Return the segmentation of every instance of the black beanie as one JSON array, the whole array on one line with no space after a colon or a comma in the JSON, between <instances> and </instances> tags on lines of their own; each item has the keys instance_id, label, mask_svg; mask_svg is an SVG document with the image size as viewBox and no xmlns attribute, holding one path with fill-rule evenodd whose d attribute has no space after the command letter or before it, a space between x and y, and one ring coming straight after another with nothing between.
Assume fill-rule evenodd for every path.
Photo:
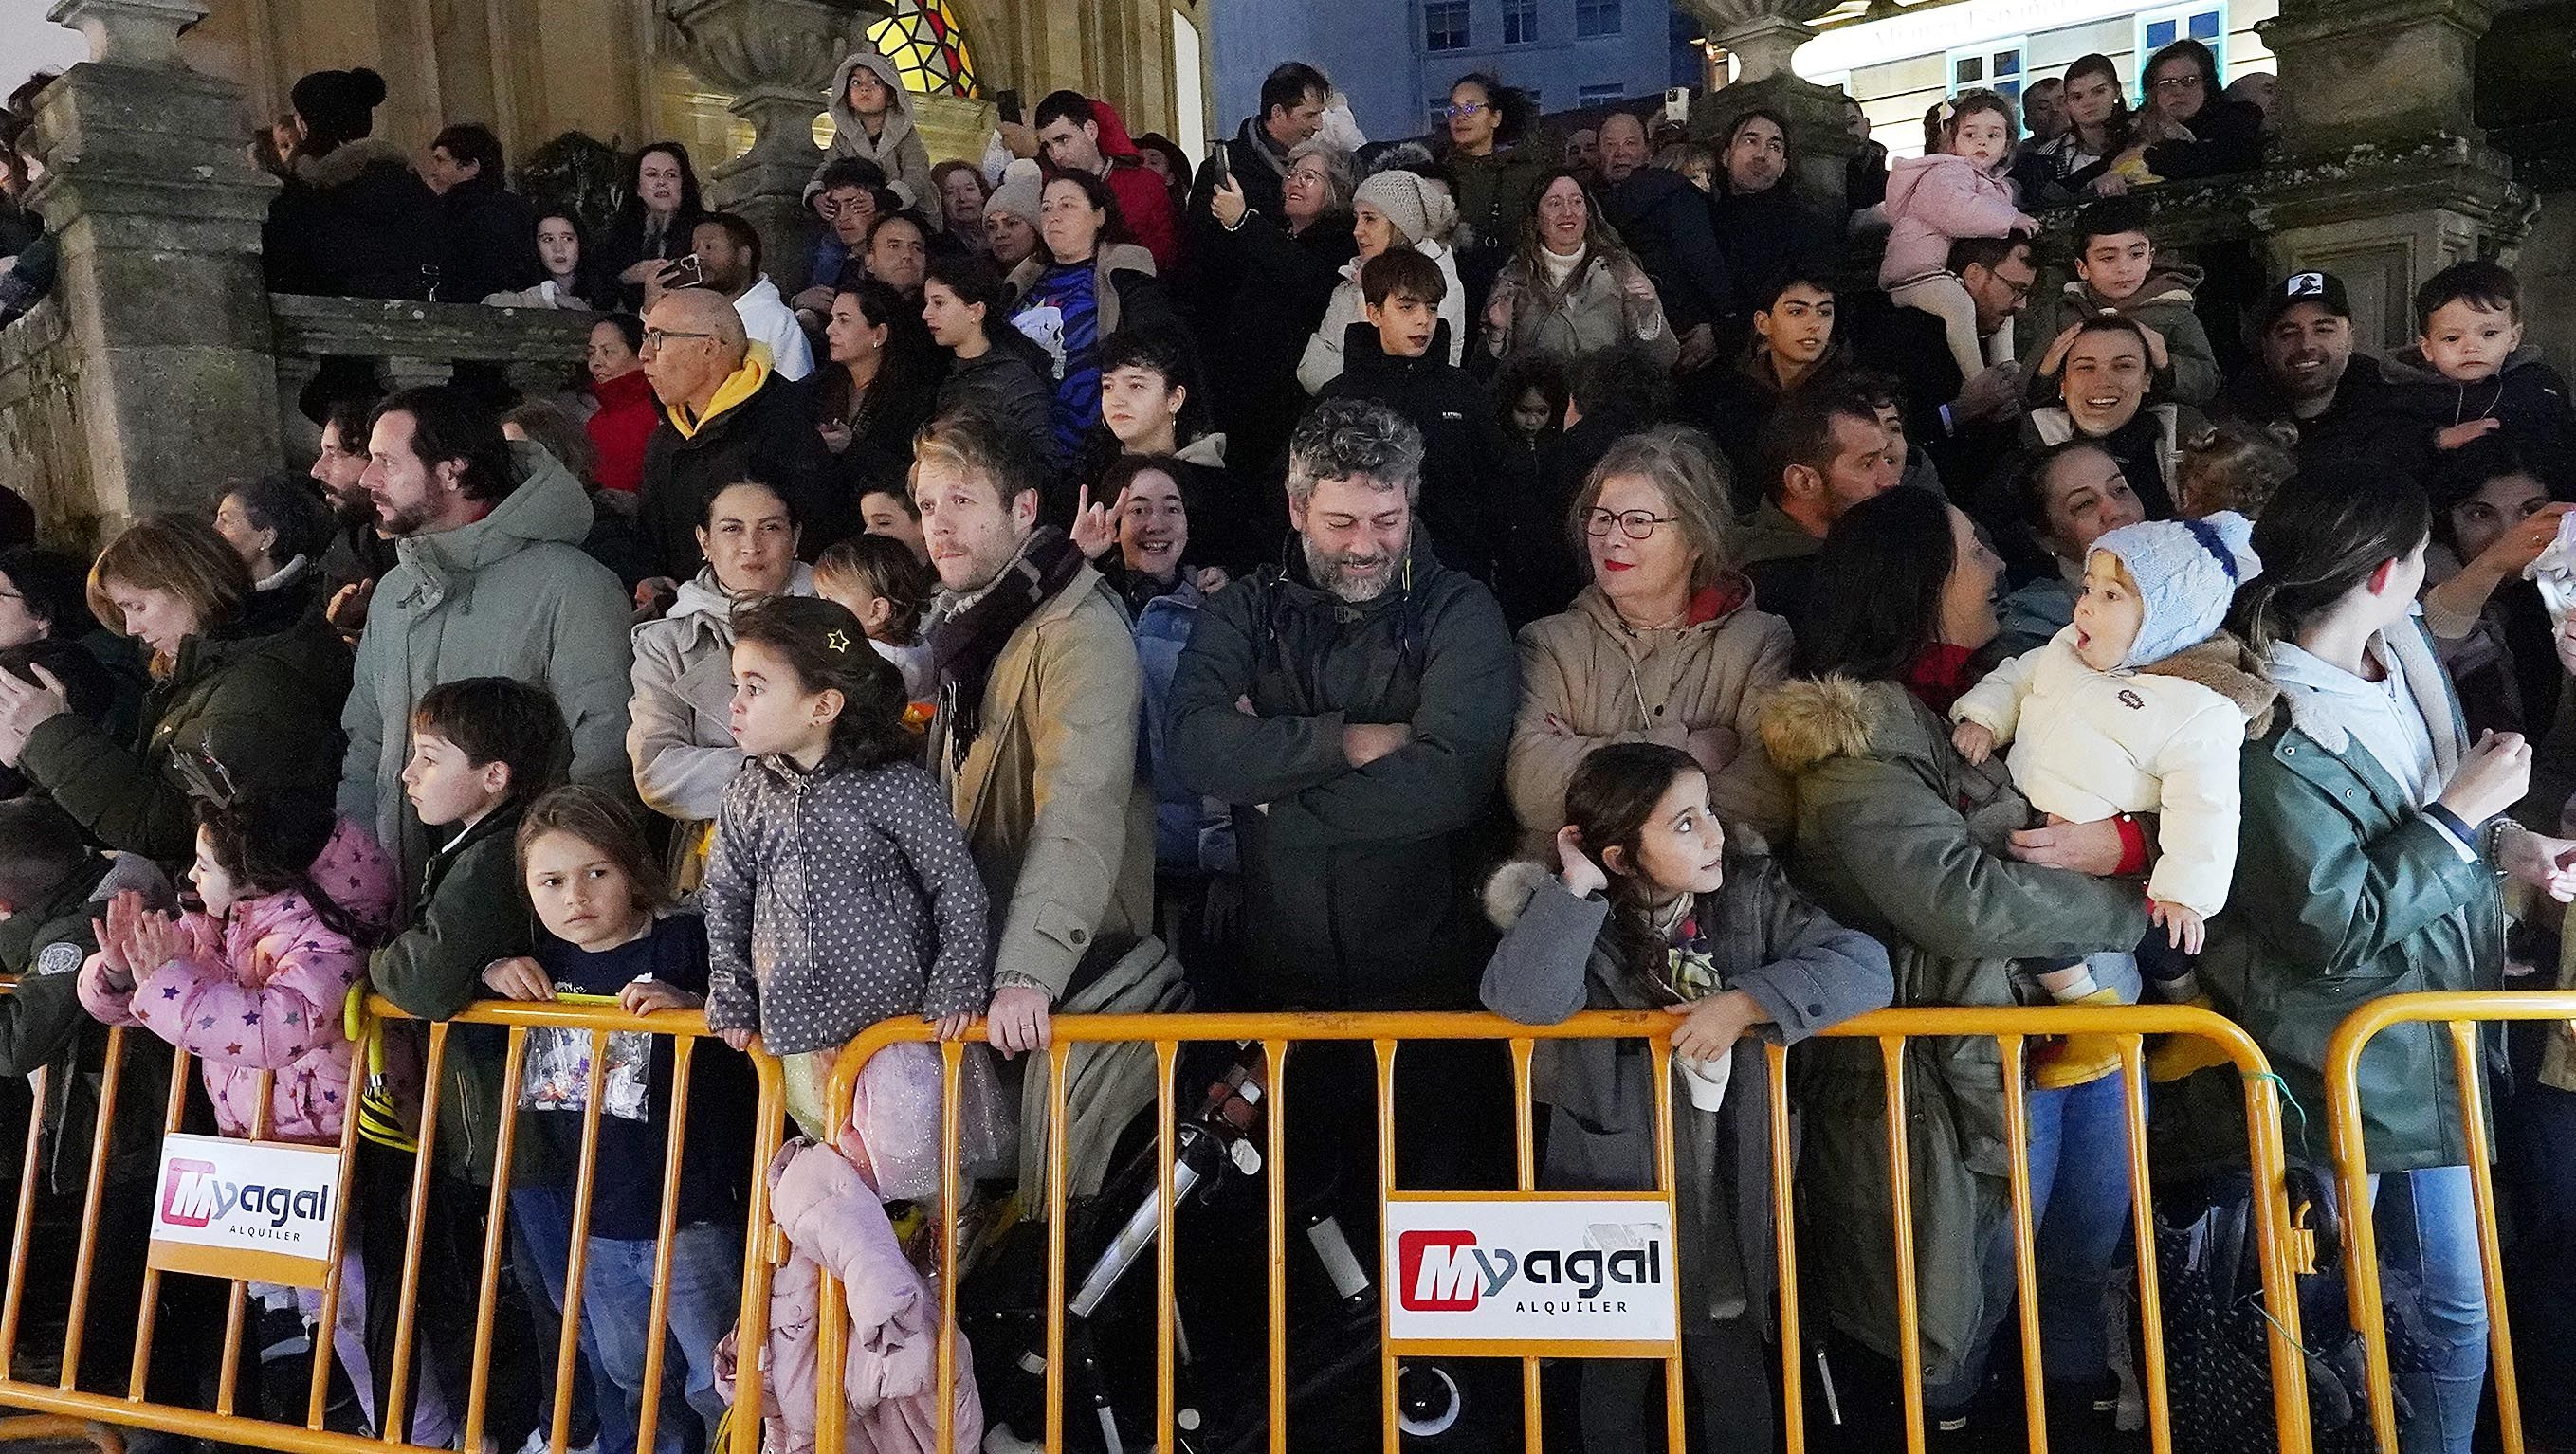
<instances>
[{"instance_id":1,"label":"black beanie","mask_svg":"<svg viewBox=\"0 0 2576 1454\"><path fill-rule=\"evenodd\" d=\"M324 70L306 74L295 83L290 96L294 110L303 119L313 150L322 151L370 135L372 128L372 109L386 100L386 86L380 75L372 69L362 67L351 70Z\"/></svg>"}]
</instances>

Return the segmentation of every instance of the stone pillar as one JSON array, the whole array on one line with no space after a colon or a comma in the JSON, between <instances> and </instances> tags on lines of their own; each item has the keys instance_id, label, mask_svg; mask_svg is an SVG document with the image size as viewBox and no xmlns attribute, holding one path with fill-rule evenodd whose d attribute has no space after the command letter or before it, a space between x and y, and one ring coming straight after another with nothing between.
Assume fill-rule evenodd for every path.
<instances>
[{"instance_id":1,"label":"stone pillar","mask_svg":"<svg viewBox=\"0 0 2576 1454\"><path fill-rule=\"evenodd\" d=\"M112 530L119 519L158 509L201 510L226 483L277 468L281 460L276 378L259 234L276 181L250 165L244 145L249 112L238 87L184 67L177 36L206 13L195 0L56 0L49 17L86 33L93 55L46 89L38 103L33 137L47 168L30 199L60 238L61 264L55 291L81 359L75 402L86 439L93 507Z\"/></svg>"},{"instance_id":2,"label":"stone pillar","mask_svg":"<svg viewBox=\"0 0 2576 1454\"><path fill-rule=\"evenodd\" d=\"M803 285L819 227L802 194L822 158L813 140L813 123L829 102L825 93L838 65L860 41L866 25L889 12L874 0L668 0L670 19L681 37L681 59L713 87L733 94L730 112L751 124L756 136L749 150L709 171L709 204L744 215L761 235L766 270L785 293Z\"/></svg>"},{"instance_id":3,"label":"stone pillar","mask_svg":"<svg viewBox=\"0 0 2576 1454\"><path fill-rule=\"evenodd\" d=\"M2279 58L2283 130L2274 167L2252 199L2249 216L2266 238L2275 275L2302 268L2323 268L2341 275L2351 293L2357 337L2365 348L2390 350L2412 340L2411 294L2424 278L2453 262L2478 255L2510 259L2534 216L2534 200L2472 121L2473 48L2491 20L2494 0L2283 0L2279 16L2257 27Z\"/></svg>"},{"instance_id":4,"label":"stone pillar","mask_svg":"<svg viewBox=\"0 0 2576 1454\"><path fill-rule=\"evenodd\" d=\"M1860 145L1845 128L1845 92L1815 85L1795 75L1790 63L1795 51L1818 33L1809 22L1833 8L1837 0L1679 0L1707 25L1709 40L1738 59L1736 80L1711 94L1702 114L1693 115L1693 135L1714 147L1723 147L1726 127L1746 110L1761 108L1779 113L1788 124L1791 164L1789 180L1802 196L1825 207L1838 222L1843 213L1846 167Z\"/></svg>"}]
</instances>

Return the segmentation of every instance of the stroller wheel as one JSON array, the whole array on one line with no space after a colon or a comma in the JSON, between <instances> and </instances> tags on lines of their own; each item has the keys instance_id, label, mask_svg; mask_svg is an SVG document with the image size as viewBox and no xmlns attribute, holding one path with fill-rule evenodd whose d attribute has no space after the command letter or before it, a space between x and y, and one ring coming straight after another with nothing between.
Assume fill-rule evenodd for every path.
<instances>
[{"instance_id":1,"label":"stroller wheel","mask_svg":"<svg viewBox=\"0 0 2576 1454\"><path fill-rule=\"evenodd\" d=\"M1456 1425L1463 1412L1463 1400L1458 1383L1446 1370L1436 1365L1399 1365L1397 1390L1399 1425L1402 1434L1418 1438L1438 1437Z\"/></svg>"}]
</instances>

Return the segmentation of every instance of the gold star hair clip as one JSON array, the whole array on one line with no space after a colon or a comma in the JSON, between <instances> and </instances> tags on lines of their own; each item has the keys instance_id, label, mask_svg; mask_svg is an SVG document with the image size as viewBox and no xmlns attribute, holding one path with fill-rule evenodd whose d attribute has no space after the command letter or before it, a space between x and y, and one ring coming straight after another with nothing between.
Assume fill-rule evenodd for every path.
<instances>
[{"instance_id":1,"label":"gold star hair clip","mask_svg":"<svg viewBox=\"0 0 2576 1454\"><path fill-rule=\"evenodd\" d=\"M838 629L833 629L826 637L826 647L836 653L844 653L848 650L850 643L848 636Z\"/></svg>"}]
</instances>

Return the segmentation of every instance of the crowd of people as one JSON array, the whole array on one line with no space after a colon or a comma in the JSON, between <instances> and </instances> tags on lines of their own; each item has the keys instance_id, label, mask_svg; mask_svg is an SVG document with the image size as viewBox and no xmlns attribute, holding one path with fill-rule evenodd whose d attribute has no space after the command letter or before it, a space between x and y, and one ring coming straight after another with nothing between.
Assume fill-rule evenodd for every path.
<instances>
[{"instance_id":1,"label":"crowd of people","mask_svg":"<svg viewBox=\"0 0 2576 1454\"><path fill-rule=\"evenodd\" d=\"M1695 144L1621 108L1565 158L1535 153L1529 100L1491 74L1460 78L1431 141L1344 148L1327 77L1284 63L1238 131L1199 162L1071 91L1000 127L992 163L930 157L892 63L861 50L834 77L811 257L771 258L744 218L708 208L684 146L643 146L606 227L512 190L490 129L449 125L418 164L371 131L384 80L361 69L296 82L265 249L273 288L590 312L585 377L506 405L473 381L323 399L311 472L230 484L205 513L139 519L88 562L27 544L0 552L0 924L0 1070L96 1058L100 1025L131 1025L198 1057L219 1130L363 1148L337 1347L363 1422L383 1409L407 1232L437 1287L472 1287L497 1177L533 1319L564 1316L577 1110L601 1086L576 1434L634 1446L657 1275L676 1349L658 1444L697 1448L722 1412L741 1250L740 1057L706 1047L673 1210L660 1178L674 1069L645 1046L507 1086L498 1040L448 1039L430 1198L410 1197L421 1093L410 1025L342 1022L353 988L435 1021L481 999L609 996L634 1013L699 1007L728 1046L781 1056L797 1127L851 1159L867 1203L907 1198L933 1119L828 1126L822 1075L851 1036L899 1016L989 1034L988 1099L1100 984L1177 979L1201 1009L1492 1010L1535 1023L1605 1006L1672 1014L1685 1360L1705 1448L1769 1450L1776 1329L1766 1041L1794 1044L1798 1204L1835 1242L1804 1265L1856 1418L1899 1340L1880 1048L1809 1035L1881 1005L2200 1003L2243 1023L2281 1077L2291 1155L2323 1165L2325 1040L2356 1003L2390 992L2558 983L2554 903L2575 895L2575 588L2576 419L2504 266L2463 261L2423 283L2415 349L2372 356L2332 273L2248 280L2244 254L2167 246L2140 190L2259 165L2271 92L2184 39L2127 81L2096 54L2013 100L1973 91L1935 109L1920 159L1863 146L1839 210L1799 192L1787 122L1752 108ZM2015 1278L1998 1048L1921 1039L1906 1045L1923 1386L1936 1448L1995 1448L2021 1418L1990 1403ZM2386 1032L2361 1061L2381 1242L2407 1317L2405 1449L2466 1454L2486 1375L2487 1321L2462 1108L2431 1029ZM2115 1447L2132 1161L2117 1045L2079 1034L2034 1049L2025 1100L2051 1443ZM1541 1042L1545 1186L1645 1187L1657 1162L1647 1058L1637 1044ZM2576 1177L2564 1026L2514 1042L2502 1111L2523 1309L2576 1305L2550 1247ZM1408 1047L1397 1164L1409 1186L1508 1185L1508 1077L1493 1046ZM2153 1055L2158 1125L2221 1164L2244 1145L2235 1076L2178 1042ZM421 1299L412 1440L451 1437L474 1335L461 1298ZM1627 1450L1659 1437L1651 1369L1597 1362L1579 1380L1583 1447ZM2071 278L2042 296L2039 211L2071 208ZM892 1438L927 1428L929 1389L863 1411ZM517 1105L541 1127L498 1165L495 1127ZM148 1055L124 1104L158 1116Z\"/></svg>"}]
</instances>

